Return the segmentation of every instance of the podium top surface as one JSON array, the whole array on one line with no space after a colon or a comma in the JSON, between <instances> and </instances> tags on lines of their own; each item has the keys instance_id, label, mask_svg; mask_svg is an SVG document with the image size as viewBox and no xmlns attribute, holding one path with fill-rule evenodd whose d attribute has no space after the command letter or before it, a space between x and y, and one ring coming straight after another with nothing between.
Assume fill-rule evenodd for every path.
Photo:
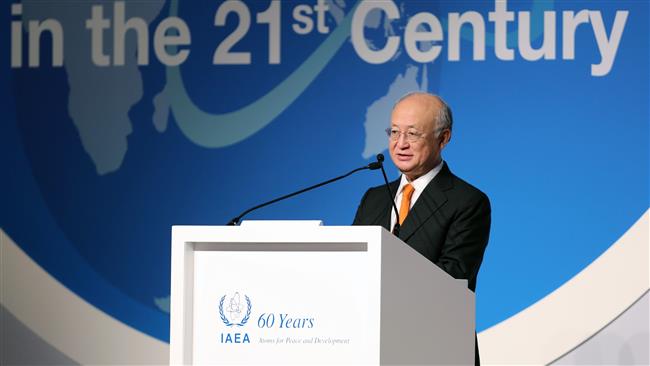
<instances>
[{"instance_id":1,"label":"podium top surface","mask_svg":"<svg viewBox=\"0 0 650 366\"><path fill-rule=\"evenodd\" d=\"M234 242L243 243L247 242L266 243L278 243L299 242L308 243L347 242L364 243L370 240L380 240L383 231L390 235L382 226L321 226L321 221L312 220L310 221L245 221L239 226L191 226L186 225L172 226L172 241L191 242L230 243Z\"/></svg>"},{"instance_id":2,"label":"podium top surface","mask_svg":"<svg viewBox=\"0 0 650 366\"><path fill-rule=\"evenodd\" d=\"M299 226L302 227L318 227L323 226L322 220L245 220L238 226L248 228L267 228L288 227L294 228Z\"/></svg>"}]
</instances>

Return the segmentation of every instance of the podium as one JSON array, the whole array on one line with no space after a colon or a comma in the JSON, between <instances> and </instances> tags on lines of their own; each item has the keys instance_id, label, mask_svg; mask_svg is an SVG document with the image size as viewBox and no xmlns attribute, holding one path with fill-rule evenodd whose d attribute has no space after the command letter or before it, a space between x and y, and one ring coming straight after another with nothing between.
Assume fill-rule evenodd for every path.
<instances>
[{"instance_id":1,"label":"podium","mask_svg":"<svg viewBox=\"0 0 650 366\"><path fill-rule=\"evenodd\" d=\"M454 279L381 226L321 226L319 221L245 221L239 226L173 226L172 231L170 350L170 364L284 365L474 364L475 300L465 281Z\"/></svg>"}]
</instances>

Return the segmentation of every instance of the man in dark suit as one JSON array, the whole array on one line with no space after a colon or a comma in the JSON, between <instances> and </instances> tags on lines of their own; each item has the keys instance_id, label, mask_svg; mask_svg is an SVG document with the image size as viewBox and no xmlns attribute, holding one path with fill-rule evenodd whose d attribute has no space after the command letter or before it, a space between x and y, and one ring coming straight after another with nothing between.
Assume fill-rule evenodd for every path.
<instances>
[{"instance_id":1,"label":"man in dark suit","mask_svg":"<svg viewBox=\"0 0 650 366\"><path fill-rule=\"evenodd\" d=\"M396 223L400 223L399 238L455 278L468 280L468 287L474 292L478 273L488 241L491 221L491 211L488 197L481 191L454 175L442 159L441 152L450 140L453 122L451 110L440 97L425 93L415 92L406 95L396 103L391 114L391 126L386 130L389 137L389 150L392 161L402 173L400 178L390 184L391 193L399 210L399 218L395 213L385 185L379 186L368 190L362 198L354 220L354 225L380 225L389 230L393 229ZM478 365L478 348L475 357Z\"/></svg>"}]
</instances>

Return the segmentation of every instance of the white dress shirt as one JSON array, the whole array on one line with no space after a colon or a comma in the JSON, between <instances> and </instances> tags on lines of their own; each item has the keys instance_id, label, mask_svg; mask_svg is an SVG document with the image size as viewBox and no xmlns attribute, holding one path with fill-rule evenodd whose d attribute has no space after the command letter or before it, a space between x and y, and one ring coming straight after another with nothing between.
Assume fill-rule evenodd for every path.
<instances>
[{"instance_id":1,"label":"white dress shirt","mask_svg":"<svg viewBox=\"0 0 650 366\"><path fill-rule=\"evenodd\" d=\"M401 175L400 184L398 188L395 202L398 209L401 207L402 196L404 186L409 183L414 187L414 191L411 197L409 210L411 209L425 188L435 177L440 171L443 165L442 159L439 164L430 171L411 182L410 183L404 174ZM391 223L390 228L392 229L397 221L395 212L393 207L391 206L390 210L391 214Z\"/></svg>"}]
</instances>

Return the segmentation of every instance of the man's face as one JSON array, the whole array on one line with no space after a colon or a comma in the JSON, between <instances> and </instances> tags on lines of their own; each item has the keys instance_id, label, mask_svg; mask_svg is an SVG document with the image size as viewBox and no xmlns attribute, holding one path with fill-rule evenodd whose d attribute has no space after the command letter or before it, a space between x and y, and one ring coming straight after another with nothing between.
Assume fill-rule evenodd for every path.
<instances>
[{"instance_id":1,"label":"man's face","mask_svg":"<svg viewBox=\"0 0 650 366\"><path fill-rule=\"evenodd\" d=\"M436 97L425 95L413 95L401 101L394 109L391 115L391 128L402 132L396 140L389 139L389 150L392 161L403 174L411 181L425 174L439 163L441 152L450 137L450 132L446 130L440 133L440 136L436 137L436 117L441 104ZM407 137L408 131L422 136L416 141L410 142Z\"/></svg>"}]
</instances>

